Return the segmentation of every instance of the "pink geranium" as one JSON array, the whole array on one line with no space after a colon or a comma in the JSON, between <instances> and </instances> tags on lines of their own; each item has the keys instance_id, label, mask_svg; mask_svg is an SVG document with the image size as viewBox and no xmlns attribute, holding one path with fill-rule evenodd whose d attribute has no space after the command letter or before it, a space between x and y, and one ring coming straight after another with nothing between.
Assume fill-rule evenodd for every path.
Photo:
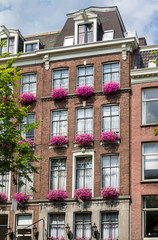
<instances>
[{"instance_id":1,"label":"pink geranium","mask_svg":"<svg viewBox=\"0 0 158 240\"><path fill-rule=\"evenodd\" d=\"M86 97L86 98L90 96L94 93L94 88L91 86L83 85L85 86L78 87L75 92L78 96L82 97Z\"/></svg>"},{"instance_id":2,"label":"pink geranium","mask_svg":"<svg viewBox=\"0 0 158 240\"><path fill-rule=\"evenodd\" d=\"M103 87L103 93L107 95L108 94L112 94L116 93L119 89L119 83L115 82L111 82L111 83L104 84Z\"/></svg>"},{"instance_id":3,"label":"pink geranium","mask_svg":"<svg viewBox=\"0 0 158 240\"><path fill-rule=\"evenodd\" d=\"M64 89L62 88L58 88L60 89L55 88L55 89L51 91L51 98L55 100L57 100L64 99L66 96L68 92Z\"/></svg>"},{"instance_id":4,"label":"pink geranium","mask_svg":"<svg viewBox=\"0 0 158 240\"><path fill-rule=\"evenodd\" d=\"M60 201L66 199L67 197L66 191L62 189L58 189L56 190L50 190L49 194L47 196L48 199L52 201Z\"/></svg>"},{"instance_id":5,"label":"pink geranium","mask_svg":"<svg viewBox=\"0 0 158 240\"><path fill-rule=\"evenodd\" d=\"M21 193L22 192L18 193L15 193L14 196L13 194L11 198L13 198L20 203L24 203L28 201L30 198L31 197L27 194Z\"/></svg>"},{"instance_id":6,"label":"pink geranium","mask_svg":"<svg viewBox=\"0 0 158 240\"><path fill-rule=\"evenodd\" d=\"M61 146L68 143L68 139L64 136L58 135L60 136L55 136L50 139L50 144L54 146Z\"/></svg>"},{"instance_id":7,"label":"pink geranium","mask_svg":"<svg viewBox=\"0 0 158 240\"><path fill-rule=\"evenodd\" d=\"M0 202L4 202L7 201L8 198L7 197L5 193L0 192Z\"/></svg>"},{"instance_id":8,"label":"pink geranium","mask_svg":"<svg viewBox=\"0 0 158 240\"><path fill-rule=\"evenodd\" d=\"M104 132L101 134L100 141L104 143L105 142L113 143L114 142L118 142L116 141L120 140L120 135L119 137L118 133L111 131L107 131L105 132Z\"/></svg>"},{"instance_id":9,"label":"pink geranium","mask_svg":"<svg viewBox=\"0 0 158 240\"><path fill-rule=\"evenodd\" d=\"M28 104L36 100L36 98L34 94L33 93L29 93L25 92L26 93L23 93L19 95L19 99L20 103L24 104Z\"/></svg>"},{"instance_id":10,"label":"pink geranium","mask_svg":"<svg viewBox=\"0 0 158 240\"><path fill-rule=\"evenodd\" d=\"M31 147L34 147L35 143L30 139L29 138L27 139L20 140L17 142L21 145L25 144L23 143L29 143L27 144Z\"/></svg>"},{"instance_id":11,"label":"pink geranium","mask_svg":"<svg viewBox=\"0 0 158 240\"><path fill-rule=\"evenodd\" d=\"M119 190L115 188L111 187L108 187L101 190L101 195L106 199L114 199L118 198L119 194Z\"/></svg>"},{"instance_id":12,"label":"pink geranium","mask_svg":"<svg viewBox=\"0 0 158 240\"><path fill-rule=\"evenodd\" d=\"M91 135L88 133L82 133L84 134L79 134L77 137L76 135L75 142L81 145L83 145L92 144L93 140L94 140L92 135Z\"/></svg>"},{"instance_id":13,"label":"pink geranium","mask_svg":"<svg viewBox=\"0 0 158 240\"><path fill-rule=\"evenodd\" d=\"M88 188L79 188L81 189L76 189L74 194L74 198L76 199L87 200L92 198L92 190Z\"/></svg>"}]
</instances>

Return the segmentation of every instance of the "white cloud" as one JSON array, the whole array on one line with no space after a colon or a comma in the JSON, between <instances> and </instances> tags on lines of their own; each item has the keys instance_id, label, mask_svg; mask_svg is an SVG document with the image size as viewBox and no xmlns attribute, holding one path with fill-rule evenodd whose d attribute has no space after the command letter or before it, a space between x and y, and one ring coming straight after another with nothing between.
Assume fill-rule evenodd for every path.
<instances>
[{"instance_id":1,"label":"white cloud","mask_svg":"<svg viewBox=\"0 0 158 240\"><path fill-rule=\"evenodd\" d=\"M6 27L11 28L19 29L23 35L27 35L51 31L61 30L66 20L66 14L75 11L92 6L104 7L109 6L118 6L120 12L128 32L136 30L139 37L145 36L149 44L158 43L158 30L156 18L158 14L158 0L105 0L89 0L83 1L75 0L26 0L4 0L0 0L0 21L1 25L5 25Z\"/></svg>"}]
</instances>

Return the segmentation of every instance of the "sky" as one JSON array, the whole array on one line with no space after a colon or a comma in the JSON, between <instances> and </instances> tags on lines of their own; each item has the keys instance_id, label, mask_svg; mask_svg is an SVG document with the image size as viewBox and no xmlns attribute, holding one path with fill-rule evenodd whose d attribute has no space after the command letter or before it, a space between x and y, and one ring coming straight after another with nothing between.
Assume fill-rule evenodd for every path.
<instances>
[{"instance_id":1,"label":"sky","mask_svg":"<svg viewBox=\"0 0 158 240\"><path fill-rule=\"evenodd\" d=\"M23 36L25 36L40 33L51 32L61 30L63 27L67 18L65 14L70 13L92 6L101 7L117 6L119 10L125 25L127 31L136 31L139 38L140 37L145 37L147 41L148 45L158 44L158 0L0 0L0 26L5 25L9 29L19 29Z\"/></svg>"}]
</instances>

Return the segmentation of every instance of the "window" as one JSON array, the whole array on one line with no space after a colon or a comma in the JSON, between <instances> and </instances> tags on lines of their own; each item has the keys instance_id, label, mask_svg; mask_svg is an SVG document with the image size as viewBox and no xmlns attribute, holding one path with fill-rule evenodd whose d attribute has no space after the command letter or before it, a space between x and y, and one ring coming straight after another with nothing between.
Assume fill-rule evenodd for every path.
<instances>
[{"instance_id":1,"label":"window","mask_svg":"<svg viewBox=\"0 0 158 240\"><path fill-rule=\"evenodd\" d=\"M143 180L154 179L158 179L158 143L154 143L156 142L152 143L143 143L142 146L142 150L143 172Z\"/></svg>"},{"instance_id":2,"label":"window","mask_svg":"<svg viewBox=\"0 0 158 240\"><path fill-rule=\"evenodd\" d=\"M101 223L101 235L102 239L118 239L118 213L114 212L107 212L109 213L104 213L102 214Z\"/></svg>"},{"instance_id":3,"label":"window","mask_svg":"<svg viewBox=\"0 0 158 240\"><path fill-rule=\"evenodd\" d=\"M112 187L119 188L119 159L118 155L103 155L102 158L102 188L105 188L110 186Z\"/></svg>"},{"instance_id":4,"label":"window","mask_svg":"<svg viewBox=\"0 0 158 240\"><path fill-rule=\"evenodd\" d=\"M142 92L142 124L153 124L157 122L158 120L158 111L155 110L158 108L158 88L151 88L149 89L143 89Z\"/></svg>"},{"instance_id":5,"label":"window","mask_svg":"<svg viewBox=\"0 0 158 240\"><path fill-rule=\"evenodd\" d=\"M33 142L35 138L35 130L34 128L29 130L27 133L24 133L22 130L24 125L27 125L35 122L35 113L29 113L27 117L23 117L23 123L24 124L20 125L21 135L21 137L25 139L31 139Z\"/></svg>"},{"instance_id":6,"label":"window","mask_svg":"<svg viewBox=\"0 0 158 240\"><path fill-rule=\"evenodd\" d=\"M104 105L106 106L102 106L102 132L111 131L119 132L119 124L120 126L119 117L119 105Z\"/></svg>"},{"instance_id":7,"label":"window","mask_svg":"<svg viewBox=\"0 0 158 240\"><path fill-rule=\"evenodd\" d=\"M86 133L93 134L93 108L91 107L87 108L78 108L76 112L76 135L83 133Z\"/></svg>"},{"instance_id":8,"label":"window","mask_svg":"<svg viewBox=\"0 0 158 240\"><path fill-rule=\"evenodd\" d=\"M56 88L61 88L68 89L69 73L68 69L60 69L58 70L53 70L53 75L52 73L53 79L53 84L52 82L53 89Z\"/></svg>"},{"instance_id":9,"label":"window","mask_svg":"<svg viewBox=\"0 0 158 240\"><path fill-rule=\"evenodd\" d=\"M77 86L81 86L85 85L92 86L94 85L93 80L93 66L87 66L85 67L81 66L83 67L78 67L78 75L77 82Z\"/></svg>"},{"instance_id":10,"label":"window","mask_svg":"<svg viewBox=\"0 0 158 240\"><path fill-rule=\"evenodd\" d=\"M78 43L81 44L93 42L93 24L82 24L84 25L79 25L78 28Z\"/></svg>"},{"instance_id":11,"label":"window","mask_svg":"<svg viewBox=\"0 0 158 240\"><path fill-rule=\"evenodd\" d=\"M65 218L64 214L50 214L49 217L49 234L48 238L50 237L54 238L52 239L59 237L57 238L65 237Z\"/></svg>"},{"instance_id":12,"label":"window","mask_svg":"<svg viewBox=\"0 0 158 240\"><path fill-rule=\"evenodd\" d=\"M113 63L103 64L103 84L110 83L108 82L112 82L114 81L119 83L120 79L119 67L119 63L117 62Z\"/></svg>"},{"instance_id":13,"label":"window","mask_svg":"<svg viewBox=\"0 0 158 240\"><path fill-rule=\"evenodd\" d=\"M14 52L15 38L14 37L7 39L7 38L0 40L3 41L7 41L5 45L3 46L2 47L1 52L3 53L1 54L8 52L12 54L14 54Z\"/></svg>"},{"instance_id":14,"label":"window","mask_svg":"<svg viewBox=\"0 0 158 240\"><path fill-rule=\"evenodd\" d=\"M23 77L21 81L22 81L21 84L22 84L21 91L22 93L26 92L33 93L35 96L36 94L36 75L34 72L33 74L29 74L23 75Z\"/></svg>"},{"instance_id":15,"label":"window","mask_svg":"<svg viewBox=\"0 0 158 240\"><path fill-rule=\"evenodd\" d=\"M103 38L104 41L111 40L113 39L114 35L114 30L110 30L108 31L104 31Z\"/></svg>"},{"instance_id":16,"label":"window","mask_svg":"<svg viewBox=\"0 0 158 240\"><path fill-rule=\"evenodd\" d=\"M75 217L75 234L76 238L78 237L82 239L85 237L87 239L91 239L91 214L89 213L86 213L82 214L76 214Z\"/></svg>"},{"instance_id":17,"label":"window","mask_svg":"<svg viewBox=\"0 0 158 240\"><path fill-rule=\"evenodd\" d=\"M52 120L51 133L51 137L59 135L66 136L67 136L67 110L60 110L58 111L52 111Z\"/></svg>"},{"instance_id":18,"label":"window","mask_svg":"<svg viewBox=\"0 0 158 240\"><path fill-rule=\"evenodd\" d=\"M37 50L38 50L38 43L33 43L29 44L26 44L25 48L25 52L33 52Z\"/></svg>"},{"instance_id":19,"label":"window","mask_svg":"<svg viewBox=\"0 0 158 240\"><path fill-rule=\"evenodd\" d=\"M2 175L0 175L0 185L4 185L2 186L0 186L0 192L5 193L9 198L10 188L9 173L8 174Z\"/></svg>"},{"instance_id":20,"label":"window","mask_svg":"<svg viewBox=\"0 0 158 240\"><path fill-rule=\"evenodd\" d=\"M21 193L30 194L28 195L33 196L33 191L32 193L31 187L33 187L33 177L33 173L28 173L27 175L29 176L32 181L32 182L28 181L29 180L23 177L18 177L18 192L23 192ZM22 186L20 183L22 180L24 184ZM31 165L33 165L33 162L30 162Z\"/></svg>"},{"instance_id":21,"label":"window","mask_svg":"<svg viewBox=\"0 0 158 240\"><path fill-rule=\"evenodd\" d=\"M76 189L83 188L87 187L92 189L92 157L88 157L84 156L86 157L76 157Z\"/></svg>"},{"instance_id":22,"label":"window","mask_svg":"<svg viewBox=\"0 0 158 240\"><path fill-rule=\"evenodd\" d=\"M143 220L143 235L145 239L151 238L153 239L158 238L158 196L154 195L156 196L144 196L143 199L143 210L142 208L143 214L142 212Z\"/></svg>"},{"instance_id":23,"label":"window","mask_svg":"<svg viewBox=\"0 0 158 240\"><path fill-rule=\"evenodd\" d=\"M32 238L32 226L31 226L27 228L27 226L31 225L32 223L32 216L30 215L17 215L16 230L16 236L17 238L15 239L20 240L31 240Z\"/></svg>"},{"instance_id":24,"label":"window","mask_svg":"<svg viewBox=\"0 0 158 240\"><path fill-rule=\"evenodd\" d=\"M0 218L0 229L1 239L6 239L6 237L8 230L8 215L2 215L1 213Z\"/></svg>"},{"instance_id":25,"label":"window","mask_svg":"<svg viewBox=\"0 0 158 240\"><path fill-rule=\"evenodd\" d=\"M50 165L51 163L50 170L50 189L57 189L64 188L62 189L66 190L66 159L51 159Z\"/></svg>"}]
</instances>

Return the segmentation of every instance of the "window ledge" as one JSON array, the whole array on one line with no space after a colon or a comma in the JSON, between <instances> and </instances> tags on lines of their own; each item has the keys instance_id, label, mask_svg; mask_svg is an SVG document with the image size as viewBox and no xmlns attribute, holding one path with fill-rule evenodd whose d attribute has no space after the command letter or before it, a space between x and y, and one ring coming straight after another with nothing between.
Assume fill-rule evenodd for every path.
<instances>
[{"instance_id":1,"label":"window ledge","mask_svg":"<svg viewBox=\"0 0 158 240\"><path fill-rule=\"evenodd\" d=\"M143 127L154 127L158 126L154 123L152 124L144 124L140 125L141 129Z\"/></svg>"},{"instance_id":2,"label":"window ledge","mask_svg":"<svg viewBox=\"0 0 158 240\"><path fill-rule=\"evenodd\" d=\"M100 142L100 145L104 145L102 146L107 145L119 145L121 142L121 140L119 140L115 142Z\"/></svg>"},{"instance_id":3,"label":"window ledge","mask_svg":"<svg viewBox=\"0 0 158 240\"><path fill-rule=\"evenodd\" d=\"M62 148L68 148L68 144L64 144L60 146L52 146L50 143L49 145L49 149L53 149Z\"/></svg>"},{"instance_id":4,"label":"window ledge","mask_svg":"<svg viewBox=\"0 0 158 240\"><path fill-rule=\"evenodd\" d=\"M145 184L154 183L158 183L158 180L144 180L140 181L141 184Z\"/></svg>"},{"instance_id":5,"label":"window ledge","mask_svg":"<svg viewBox=\"0 0 158 240\"><path fill-rule=\"evenodd\" d=\"M89 144L82 144L74 143L74 147L80 147L85 148L91 146L95 145L93 143Z\"/></svg>"}]
</instances>

